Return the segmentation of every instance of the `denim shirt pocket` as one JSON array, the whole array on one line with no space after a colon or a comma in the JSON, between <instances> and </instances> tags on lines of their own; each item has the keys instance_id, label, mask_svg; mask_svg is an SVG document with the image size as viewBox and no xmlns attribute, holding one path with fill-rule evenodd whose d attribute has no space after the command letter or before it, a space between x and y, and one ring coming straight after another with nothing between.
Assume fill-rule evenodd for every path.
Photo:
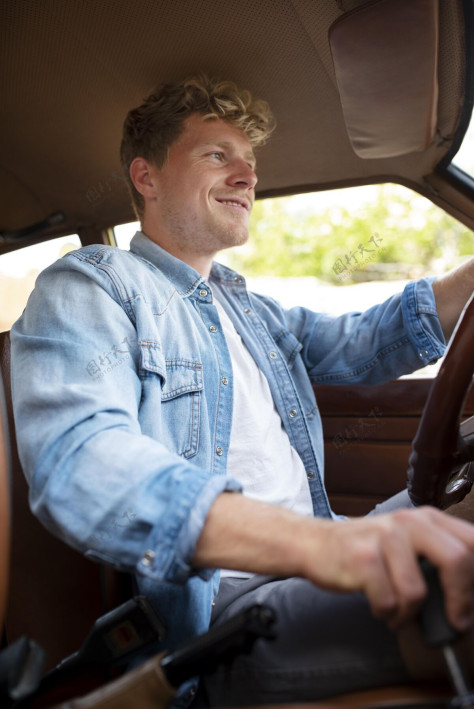
<instances>
[{"instance_id":1,"label":"denim shirt pocket","mask_svg":"<svg viewBox=\"0 0 474 709\"><path fill-rule=\"evenodd\" d=\"M185 458L190 458L198 453L200 423L201 399L203 392L203 370L202 363L189 359L179 358L165 359L159 344L141 341L140 375L145 389L154 384L159 385L161 389L162 422L166 430L166 437L173 450Z\"/></svg>"}]
</instances>

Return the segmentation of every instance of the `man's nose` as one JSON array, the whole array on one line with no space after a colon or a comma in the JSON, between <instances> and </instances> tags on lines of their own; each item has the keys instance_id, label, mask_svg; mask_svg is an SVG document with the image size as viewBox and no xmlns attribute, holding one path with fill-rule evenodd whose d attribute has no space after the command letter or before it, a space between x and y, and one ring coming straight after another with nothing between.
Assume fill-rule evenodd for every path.
<instances>
[{"instance_id":1,"label":"man's nose","mask_svg":"<svg viewBox=\"0 0 474 709\"><path fill-rule=\"evenodd\" d=\"M234 162L233 168L229 175L228 182L233 185L239 185L247 187L247 189L253 189L257 183L257 176L253 167L243 160L239 160Z\"/></svg>"}]
</instances>

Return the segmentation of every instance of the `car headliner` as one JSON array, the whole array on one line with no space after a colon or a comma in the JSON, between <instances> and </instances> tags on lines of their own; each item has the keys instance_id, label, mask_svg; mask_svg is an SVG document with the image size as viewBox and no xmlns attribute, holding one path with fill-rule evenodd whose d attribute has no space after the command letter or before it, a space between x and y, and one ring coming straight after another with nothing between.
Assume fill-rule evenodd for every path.
<instances>
[{"instance_id":1,"label":"car headliner","mask_svg":"<svg viewBox=\"0 0 474 709\"><path fill-rule=\"evenodd\" d=\"M430 196L471 226L474 222L473 210L460 203L443 203L434 174L435 166L458 146L467 126L472 100L467 87L466 1L440 2L437 47L435 131L426 148L391 156L374 157L358 156L350 142L328 30L338 18L363 6L393 4L394 0L369 3L357 0L129 0L65 2L61 0L23 1L2 0L0 7L1 100L0 227L0 252L55 235L106 227L134 219L119 163L118 153L124 116L159 82L176 79L203 71L221 78L229 78L269 101L279 124L269 144L258 152L259 197L386 181L402 182ZM419 63L410 68L398 58L408 56L406 32L398 32L390 60L395 68L400 64L401 79L417 72ZM402 147L405 127L420 119L414 102L402 93L391 98L404 107L404 123L399 130ZM366 113L368 122L378 119L377 98L361 92L358 110ZM396 0L398 11L420 8L438 7L437 0ZM22 239L22 231L59 212L62 218ZM371 50L371 64L376 67L388 38L380 35Z\"/></svg>"}]
</instances>

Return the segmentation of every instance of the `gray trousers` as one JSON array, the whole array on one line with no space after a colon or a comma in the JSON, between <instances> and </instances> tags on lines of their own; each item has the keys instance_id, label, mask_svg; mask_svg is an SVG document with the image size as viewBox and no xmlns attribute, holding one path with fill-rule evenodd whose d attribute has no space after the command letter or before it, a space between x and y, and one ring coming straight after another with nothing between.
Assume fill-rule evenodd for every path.
<instances>
[{"instance_id":1,"label":"gray trousers","mask_svg":"<svg viewBox=\"0 0 474 709\"><path fill-rule=\"evenodd\" d=\"M272 577L255 576L249 579L226 578L222 580L211 621L212 627L221 624L237 613L256 603L266 604L275 610L277 639L270 641L259 638L250 654L239 656L229 665L219 667L213 674L203 678L195 709L206 706L217 707L316 700L342 693L380 686L407 682L410 678L402 662L395 636L384 623L373 618L364 595L328 592L301 578L276 579ZM376 507L372 515L410 505L406 492Z\"/></svg>"}]
</instances>

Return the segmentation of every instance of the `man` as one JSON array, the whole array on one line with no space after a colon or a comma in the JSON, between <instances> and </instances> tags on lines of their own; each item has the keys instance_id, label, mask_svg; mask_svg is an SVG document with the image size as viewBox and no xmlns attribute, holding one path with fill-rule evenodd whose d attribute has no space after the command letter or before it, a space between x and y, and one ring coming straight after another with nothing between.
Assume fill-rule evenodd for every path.
<instances>
[{"instance_id":1,"label":"man","mask_svg":"<svg viewBox=\"0 0 474 709\"><path fill-rule=\"evenodd\" d=\"M49 528L90 557L135 572L141 592L148 596L169 626L169 646L206 629L241 608L256 601L268 602L278 611L278 641L259 645L250 658L241 658L206 682L199 700L214 705L309 699L420 675L419 648L401 634L401 646L383 621L398 629L414 617L426 592L417 559L424 555L440 569L450 620L460 630L471 630L474 618L474 528L435 510L402 510L357 520L335 521L324 490L321 424L311 384L318 381L374 383L398 376L438 358L474 283L474 261L432 284L428 279L409 285L403 294L366 313L333 319L299 307L287 312L270 299L247 293L242 276L212 262L219 250L246 242L256 181L254 149L269 136L273 123L268 107L228 82L216 83L204 77L162 87L126 118L121 154L142 229L133 240L130 253L101 245L72 252L41 274L24 315L12 330L14 398L22 462L31 486L32 508ZM180 703L189 702L195 694L196 682L182 690ZM427 671L435 671L435 660L429 657Z\"/></svg>"}]
</instances>

